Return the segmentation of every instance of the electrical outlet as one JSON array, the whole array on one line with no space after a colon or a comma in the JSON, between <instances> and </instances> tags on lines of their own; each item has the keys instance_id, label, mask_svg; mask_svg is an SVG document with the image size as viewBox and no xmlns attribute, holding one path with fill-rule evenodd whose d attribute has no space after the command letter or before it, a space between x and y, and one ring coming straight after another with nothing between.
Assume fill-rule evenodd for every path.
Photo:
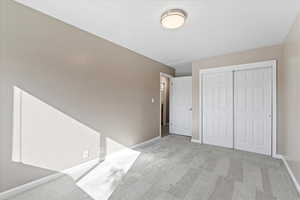
<instances>
[{"instance_id":1,"label":"electrical outlet","mask_svg":"<svg viewBox=\"0 0 300 200\"><path fill-rule=\"evenodd\" d=\"M85 159L89 157L89 152L90 151L86 150L84 152L83 150L82 158Z\"/></svg>"}]
</instances>

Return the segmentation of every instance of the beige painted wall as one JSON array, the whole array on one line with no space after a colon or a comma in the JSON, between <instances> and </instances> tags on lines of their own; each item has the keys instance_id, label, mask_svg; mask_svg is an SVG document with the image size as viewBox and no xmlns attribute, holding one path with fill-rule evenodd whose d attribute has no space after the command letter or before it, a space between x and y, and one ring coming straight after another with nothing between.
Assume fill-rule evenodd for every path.
<instances>
[{"instance_id":1,"label":"beige painted wall","mask_svg":"<svg viewBox=\"0 0 300 200\"><path fill-rule=\"evenodd\" d=\"M275 46L265 47L236 53L208 58L193 62L193 105L193 131L192 135L193 139L199 139L199 130L201 129L199 121L199 70L202 69L219 67L232 65L243 64L262 61L270 60L274 60L274 59L278 61L278 74L282 73L283 68L282 65L282 45L277 45ZM282 83L282 79L281 75L278 75L278 93L279 97L278 101L279 103L278 112L281 113L282 92L283 88ZM279 134L278 145L280 152L282 149L282 134ZM279 122L281 118L280 116ZM279 127L280 130L280 124Z\"/></svg>"},{"instance_id":2,"label":"beige painted wall","mask_svg":"<svg viewBox=\"0 0 300 200\"><path fill-rule=\"evenodd\" d=\"M283 98L281 104L282 102L281 122L282 130L281 130L284 135L282 145L282 152L286 158L291 168L299 183L300 183L300 117L300 15L299 15L293 26L284 44L283 53L284 69L282 72L282 94Z\"/></svg>"},{"instance_id":3,"label":"beige painted wall","mask_svg":"<svg viewBox=\"0 0 300 200\"><path fill-rule=\"evenodd\" d=\"M1 144L3 134L1 134L2 133L1 122L3 118L1 102L1 100L0 100L0 191L1 191L3 184L4 179L3 176L3 167L2 163L4 163L4 160L2 156L1 157L4 148L3 147ZM3 22L4 18L3 7L3 3L4 2L0 1L0 72L3 65L3 41L4 41L2 37L3 33ZM1 74L0 77L0 92L2 89L2 83Z\"/></svg>"},{"instance_id":4,"label":"beige painted wall","mask_svg":"<svg viewBox=\"0 0 300 200\"><path fill-rule=\"evenodd\" d=\"M0 192L50 174L55 171L39 167L18 163L12 161L13 103L13 87L17 86L39 100L67 116L105 136L115 142L127 146L145 141L159 135L159 118L160 72L173 74L174 70L164 65L130 51L105 40L73 27L9 0L1 0L1 14L3 21L0 26L6 31L0 37L5 51L1 54L0 83L0 162ZM79 143L78 138L64 137L65 148L53 146L53 151L59 155L67 149L72 161L65 160L65 166L71 166L77 158L82 159L81 153L72 154L72 149L68 149L70 143L74 144ZM155 103L150 103L153 96ZM58 133L52 136L58 137ZM63 130L60 134L64 134Z\"/></svg>"}]
</instances>

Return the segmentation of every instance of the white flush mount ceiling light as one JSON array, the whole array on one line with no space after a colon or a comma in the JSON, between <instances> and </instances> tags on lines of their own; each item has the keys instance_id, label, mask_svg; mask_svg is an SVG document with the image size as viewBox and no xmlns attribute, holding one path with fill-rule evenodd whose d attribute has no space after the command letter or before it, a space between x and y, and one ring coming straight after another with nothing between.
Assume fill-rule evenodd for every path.
<instances>
[{"instance_id":1,"label":"white flush mount ceiling light","mask_svg":"<svg viewBox=\"0 0 300 200\"><path fill-rule=\"evenodd\" d=\"M185 11L180 9L170 9L163 13L161 17L161 23L164 28L169 29L176 29L184 25L185 21L187 17L187 15Z\"/></svg>"}]
</instances>

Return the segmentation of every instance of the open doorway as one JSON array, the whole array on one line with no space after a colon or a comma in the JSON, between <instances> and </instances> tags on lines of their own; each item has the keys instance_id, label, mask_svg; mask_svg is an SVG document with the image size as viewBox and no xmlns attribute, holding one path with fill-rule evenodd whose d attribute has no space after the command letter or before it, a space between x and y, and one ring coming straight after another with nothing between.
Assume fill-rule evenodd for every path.
<instances>
[{"instance_id":1,"label":"open doorway","mask_svg":"<svg viewBox=\"0 0 300 200\"><path fill-rule=\"evenodd\" d=\"M161 74L160 79L160 119L161 133L161 137L165 137L165 136L169 135L169 123L170 115L169 117L170 109L170 79L171 77L167 75Z\"/></svg>"}]
</instances>

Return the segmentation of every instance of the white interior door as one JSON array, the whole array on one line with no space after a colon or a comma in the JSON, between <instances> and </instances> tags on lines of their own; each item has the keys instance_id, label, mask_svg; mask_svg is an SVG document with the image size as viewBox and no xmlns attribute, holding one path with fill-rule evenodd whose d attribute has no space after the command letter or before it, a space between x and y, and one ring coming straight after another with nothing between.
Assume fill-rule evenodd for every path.
<instances>
[{"instance_id":1,"label":"white interior door","mask_svg":"<svg viewBox=\"0 0 300 200\"><path fill-rule=\"evenodd\" d=\"M202 109L203 117L202 115L203 124L202 122L203 130L202 129L203 136L203 143L208 144L216 145L231 148L233 148L233 72L220 72L216 73L202 74Z\"/></svg>"},{"instance_id":2,"label":"white interior door","mask_svg":"<svg viewBox=\"0 0 300 200\"><path fill-rule=\"evenodd\" d=\"M189 136L191 136L192 132L192 77L180 77L176 78L173 78L172 81L171 87L172 91L171 96L170 125L170 132L174 134L184 135Z\"/></svg>"},{"instance_id":3,"label":"white interior door","mask_svg":"<svg viewBox=\"0 0 300 200\"><path fill-rule=\"evenodd\" d=\"M272 114L272 68L260 68L240 71L235 72L235 136L235 148L238 149L267 155L271 155Z\"/></svg>"}]
</instances>

